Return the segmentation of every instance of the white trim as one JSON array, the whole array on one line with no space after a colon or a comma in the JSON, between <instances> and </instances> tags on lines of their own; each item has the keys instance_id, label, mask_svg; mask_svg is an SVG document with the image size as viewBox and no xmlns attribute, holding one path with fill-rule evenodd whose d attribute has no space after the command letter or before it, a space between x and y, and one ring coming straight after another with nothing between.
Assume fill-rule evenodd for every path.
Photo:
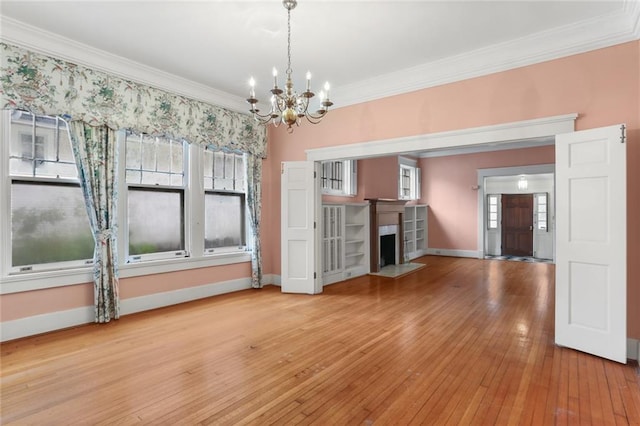
<instances>
[{"instance_id":1,"label":"white trim","mask_svg":"<svg viewBox=\"0 0 640 426\"><path fill-rule=\"evenodd\" d=\"M478 258L478 250L465 250L451 249L431 248L427 248L426 252L428 255L447 256L453 257L474 258Z\"/></svg>"},{"instance_id":2,"label":"white trim","mask_svg":"<svg viewBox=\"0 0 640 426\"><path fill-rule=\"evenodd\" d=\"M241 278L238 279L198 286L166 292L152 294L144 296L126 299L121 300L121 314L125 315L178 304L223 294L249 289L251 288L251 278Z\"/></svg>"},{"instance_id":3,"label":"white trim","mask_svg":"<svg viewBox=\"0 0 640 426\"><path fill-rule=\"evenodd\" d=\"M246 278L232 280L149 295L121 300L121 314L125 315L177 304L247 289L251 289L251 278ZM94 322L94 306L88 306L73 309L32 316L15 320L0 323L0 341L6 341L71 327Z\"/></svg>"},{"instance_id":4,"label":"white trim","mask_svg":"<svg viewBox=\"0 0 640 426\"><path fill-rule=\"evenodd\" d=\"M498 145L503 142L510 142L538 138L544 138L574 131L577 113L561 115L464 129L405 137L305 150L308 161L322 161L334 159L352 159L391 155L424 151L438 150L475 145Z\"/></svg>"},{"instance_id":5,"label":"white trim","mask_svg":"<svg viewBox=\"0 0 640 426\"><path fill-rule=\"evenodd\" d=\"M586 52L640 39L640 7L635 0L623 0L621 8L617 11L471 51L335 88L333 100L337 108L409 92L491 74ZM246 104L243 98L112 54L4 16L0 15L1 39L9 43L25 47L33 51L70 61L132 80L227 108L237 112L246 113Z\"/></svg>"},{"instance_id":6,"label":"white trim","mask_svg":"<svg viewBox=\"0 0 640 426\"><path fill-rule=\"evenodd\" d=\"M627 359L636 360L636 361L640 361L640 341L639 339L627 338Z\"/></svg>"},{"instance_id":7,"label":"white trim","mask_svg":"<svg viewBox=\"0 0 640 426\"><path fill-rule=\"evenodd\" d=\"M189 257L185 258L138 262L119 266L119 278L127 278L155 274L226 265L251 261L251 254L247 252L237 252L205 256L198 258ZM0 294L7 294L49 288L71 285L84 284L93 282L93 266L81 269L19 274L7 276L0 279Z\"/></svg>"},{"instance_id":8,"label":"white trim","mask_svg":"<svg viewBox=\"0 0 640 426\"><path fill-rule=\"evenodd\" d=\"M637 1L626 0L618 11L532 34L527 36L452 56L428 63L335 88L332 101L341 107L437 86L535 64L640 39L640 8Z\"/></svg>"},{"instance_id":9,"label":"white trim","mask_svg":"<svg viewBox=\"0 0 640 426\"><path fill-rule=\"evenodd\" d=\"M477 198L478 214L477 230L478 258L482 259L485 255L485 209L486 209L485 202L487 193L485 192L484 181L486 177L501 176L511 176L523 174L536 174L555 173L555 163L550 164L523 166L505 167L499 168L477 169L477 184L478 194ZM554 242L553 255L553 260L555 263L555 244ZM552 228L555 234L555 224Z\"/></svg>"},{"instance_id":10,"label":"white trim","mask_svg":"<svg viewBox=\"0 0 640 426\"><path fill-rule=\"evenodd\" d=\"M270 274L270 278L269 283L270 285L274 285L278 287L282 287L282 277L279 275L274 274Z\"/></svg>"},{"instance_id":11,"label":"white trim","mask_svg":"<svg viewBox=\"0 0 640 426\"><path fill-rule=\"evenodd\" d=\"M223 107L237 112L246 113L247 109L245 100L241 97L198 83L186 79L95 48L62 36L52 33L5 16L0 15L0 26L2 30L0 37L4 42L23 47L35 52L61 59L99 71L108 73L122 78L165 90L197 100Z\"/></svg>"}]
</instances>

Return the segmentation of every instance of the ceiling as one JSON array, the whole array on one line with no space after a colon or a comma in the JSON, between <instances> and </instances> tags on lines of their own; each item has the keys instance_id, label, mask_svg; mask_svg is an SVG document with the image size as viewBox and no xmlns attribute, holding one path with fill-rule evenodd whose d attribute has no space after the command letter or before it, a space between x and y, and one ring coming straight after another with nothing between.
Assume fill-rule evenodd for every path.
<instances>
[{"instance_id":1,"label":"ceiling","mask_svg":"<svg viewBox=\"0 0 640 426\"><path fill-rule=\"evenodd\" d=\"M301 0L292 13L292 65L296 87L302 87L307 69L313 74L312 90L319 91L324 81L332 82L331 97L337 107L529 64L640 38L639 24L640 8L636 1L480 1L354 1ZM247 111L248 79L252 76L257 80L256 95L264 103L272 84L271 69L275 65L283 76L286 66L286 11L279 0L247 1L61 1L1 0L1 39L63 58L239 111Z\"/></svg>"}]
</instances>

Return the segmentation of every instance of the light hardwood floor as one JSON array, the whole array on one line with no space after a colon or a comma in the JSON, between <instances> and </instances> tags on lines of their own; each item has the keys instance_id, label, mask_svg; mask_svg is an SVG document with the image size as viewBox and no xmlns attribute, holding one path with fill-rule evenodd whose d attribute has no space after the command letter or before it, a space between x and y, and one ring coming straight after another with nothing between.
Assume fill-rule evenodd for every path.
<instances>
[{"instance_id":1,"label":"light hardwood floor","mask_svg":"<svg viewBox=\"0 0 640 426\"><path fill-rule=\"evenodd\" d=\"M423 256L426 267L399 279L366 276L327 287L322 295L284 295L275 287L241 292L129 316L106 325L90 325L1 344L1 418L3 424L318 424L322 425L345 424L521 424L640 425L640 379L637 364L622 365L553 345L554 265Z\"/></svg>"}]
</instances>

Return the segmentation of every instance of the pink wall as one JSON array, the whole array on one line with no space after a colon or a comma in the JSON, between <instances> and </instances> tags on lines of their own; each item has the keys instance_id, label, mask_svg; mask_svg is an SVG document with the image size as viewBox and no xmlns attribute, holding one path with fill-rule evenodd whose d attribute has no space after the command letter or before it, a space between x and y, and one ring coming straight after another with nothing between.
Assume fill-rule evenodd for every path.
<instances>
[{"instance_id":1,"label":"pink wall","mask_svg":"<svg viewBox=\"0 0 640 426\"><path fill-rule=\"evenodd\" d=\"M640 107L640 40L607 48L481 77L333 110L319 126L303 125L288 135L283 128L269 130L269 155L266 168L279 171L281 161L304 160L306 149L388 139L517 121L577 112L579 116L576 122L577 130L594 128L625 122L628 127L627 161L628 165L628 336L640 339L640 258ZM280 215L279 174L272 174L269 184L273 186L262 208L271 224L263 241L269 241L265 253L265 271L276 274L280 273ZM457 234L442 222L435 240L458 249L477 249L477 242L469 239L470 231ZM459 226L469 229L476 220L474 205L460 220Z\"/></svg>"},{"instance_id":2,"label":"pink wall","mask_svg":"<svg viewBox=\"0 0 640 426\"><path fill-rule=\"evenodd\" d=\"M280 274L280 165L282 161L304 160L307 149L402 137L516 121L576 112L581 114L576 123L577 129L587 129L624 122L628 125L628 262L629 312L628 335L640 339L640 261L640 191L638 185L640 178L640 40L608 48L517 69L334 110L317 126L304 124L289 136L283 128L269 130L268 158L264 161L263 184L262 242L265 274ZM0 296L1 317L3 321L90 305L93 299L91 285L75 285L66 287ZM133 297L250 276L249 265L244 264L121 280L123 298ZM468 240L469 231L453 236L449 225L442 223L434 238L455 248L478 248ZM475 213L470 209L468 214L458 218L465 228L475 221ZM435 197L434 204L439 196L436 192L426 197Z\"/></svg>"},{"instance_id":3,"label":"pink wall","mask_svg":"<svg viewBox=\"0 0 640 426\"><path fill-rule=\"evenodd\" d=\"M139 277L126 278L120 279L120 294L122 300L142 296L231 280L245 278L251 275L251 263L247 262L221 267L202 268L179 272L148 275ZM1 295L0 300L0 322L8 321L57 311L61 311L93 305L93 284L83 284L62 287Z\"/></svg>"},{"instance_id":4,"label":"pink wall","mask_svg":"<svg viewBox=\"0 0 640 426\"><path fill-rule=\"evenodd\" d=\"M363 198L368 199L375 198L398 199L398 169L399 165L397 156L391 156L389 157L383 157L361 160L359 165L358 174L358 179L362 182Z\"/></svg>"},{"instance_id":5,"label":"pink wall","mask_svg":"<svg viewBox=\"0 0 640 426\"><path fill-rule=\"evenodd\" d=\"M478 212L478 194L471 187L477 184L477 169L555 163L555 146L512 150L421 159L420 164L422 171L422 201L430 206L428 219L429 247L434 248L468 250L477 250L478 232L477 222Z\"/></svg>"}]
</instances>

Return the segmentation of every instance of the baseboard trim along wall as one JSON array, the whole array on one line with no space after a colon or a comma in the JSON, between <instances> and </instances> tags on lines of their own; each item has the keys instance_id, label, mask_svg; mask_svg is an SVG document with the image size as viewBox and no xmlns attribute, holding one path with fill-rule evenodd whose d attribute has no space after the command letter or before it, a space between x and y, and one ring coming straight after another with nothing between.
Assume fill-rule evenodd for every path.
<instances>
[{"instance_id":1,"label":"baseboard trim along wall","mask_svg":"<svg viewBox=\"0 0 640 426\"><path fill-rule=\"evenodd\" d=\"M125 315L177 304L251 288L251 278L246 278L239 279L193 287L150 295L121 300L121 315ZM94 309L92 305L68 310L48 313L0 323L0 341L7 341L94 322ZM273 276L265 275L263 282L268 285L273 280Z\"/></svg>"},{"instance_id":2,"label":"baseboard trim along wall","mask_svg":"<svg viewBox=\"0 0 640 426\"><path fill-rule=\"evenodd\" d=\"M431 248L427 248L427 254L430 255L446 256L455 257L474 258L478 258L479 254L477 250L465 250L449 249Z\"/></svg>"},{"instance_id":3,"label":"baseboard trim along wall","mask_svg":"<svg viewBox=\"0 0 640 426\"><path fill-rule=\"evenodd\" d=\"M640 362L640 340L636 339L628 338L627 341L627 358L630 359L635 360Z\"/></svg>"},{"instance_id":4,"label":"baseboard trim along wall","mask_svg":"<svg viewBox=\"0 0 640 426\"><path fill-rule=\"evenodd\" d=\"M125 315L210 297L251 288L251 282L250 278L239 279L139 297L121 300L121 315ZM73 309L28 317L15 320L2 322L0 326L0 341L2 342L90 323L94 322L94 310L92 306ZM640 361L640 339L627 338L627 359ZM474 257L475 251L439 249L427 249L437 251L434 255L465 257ZM264 274L262 284L280 286L280 275L270 274Z\"/></svg>"}]
</instances>

